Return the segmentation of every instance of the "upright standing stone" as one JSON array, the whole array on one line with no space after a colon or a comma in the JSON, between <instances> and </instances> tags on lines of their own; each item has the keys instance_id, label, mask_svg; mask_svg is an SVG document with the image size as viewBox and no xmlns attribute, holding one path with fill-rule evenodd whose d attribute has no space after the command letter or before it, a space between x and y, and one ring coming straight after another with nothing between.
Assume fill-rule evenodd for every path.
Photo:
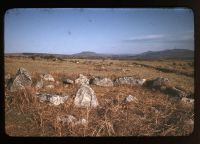
<instances>
[{"instance_id":1,"label":"upright standing stone","mask_svg":"<svg viewBox=\"0 0 200 144\"><path fill-rule=\"evenodd\" d=\"M21 67L22 68L19 68L16 74L15 78L12 79L9 83L10 83L8 89L13 92L14 91L18 90L19 89L23 89L28 86L31 86L32 82L31 76L29 72L25 69Z\"/></svg>"},{"instance_id":2,"label":"upright standing stone","mask_svg":"<svg viewBox=\"0 0 200 144\"><path fill-rule=\"evenodd\" d=\"M95 94L93 90L90 86L83 84L77 92L76 95L74 102L75 106L80 107L94 107L98 106L98 102Z\"/></svg>"}]
</instances>

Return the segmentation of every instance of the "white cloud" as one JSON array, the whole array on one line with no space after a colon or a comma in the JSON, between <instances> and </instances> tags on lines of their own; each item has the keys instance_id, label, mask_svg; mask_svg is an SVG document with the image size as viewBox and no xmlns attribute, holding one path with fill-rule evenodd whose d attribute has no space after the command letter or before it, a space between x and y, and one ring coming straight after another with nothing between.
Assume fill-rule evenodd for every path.
<instances>
[{"instance_id":1,"label":"white cloud","mask_svg":"<svg viewBox=\"0 0 200 144\"><path fill-rule=\"evenodd\" d=\"M169 34L165 34L167 35L161 34L153 34L149 35L137 36L128 38L125 40L123 41L128 42L186 42L194 40L194 37L192 33L181 33L177 34L173 34L175 35Z\"/></svg>"},{"instance_id":2,"label":"white cloud","mask_svg":"<svg viewBox=\"0 0 200 144\"><path fill-rule=\"evenodd\" d=\"M149 35L146 35L134 37L132 37L126 40L127 41L139 41L148 40L152 40L164 38L164 35L160 34L153 34Z\"/></svg>"}]
</instances>

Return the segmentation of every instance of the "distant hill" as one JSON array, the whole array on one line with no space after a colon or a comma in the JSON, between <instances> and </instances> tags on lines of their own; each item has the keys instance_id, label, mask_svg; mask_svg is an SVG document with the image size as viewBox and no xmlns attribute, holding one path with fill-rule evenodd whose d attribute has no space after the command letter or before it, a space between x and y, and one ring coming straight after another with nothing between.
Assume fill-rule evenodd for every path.
<instances>
[{"instance_id":1,"label":"distant hill","mask_svg":"<svg viewBox=\"0 0 200 144\"><path fill-rule=\"evenodd\" d=\"M86 58L97 57L107 58L120 59L194 59L194 51L185 49L169 49L171 50L155 51L149 51L139 54L101 54L93 52L87 51L86 51L79 53L73 55L73 56L78 57Z\"/></svg>"},{"instance_id":2,"label":"distant hill","mask_svg":"<svg viewBox=\"0 0 200 144\"><path fill-rule=\"evenodd\" d=\"M151 51L145 52L134 56L135 58L144 59L193 59L194 57L194 51L185 49L171 49L171 50L155 51L156 52Z\"/></svg>"},{"instance_id":3,"label":"distant hill","mask_svg":"<svg viewBox=\"0 0 200 144\"><path fill-rule=\"evenodd\" d=\"M139 54L103 54L87 51L83 51L83 52L70 55L62 54L56 54L38 53L15 53L5 54L5 56L38 56L45 57L51 56L63 58L89 58L96 59L101 58L120 59L194 59L194 51L185 49L170 49L172 50L154 51L149 51Z\"/></svg>"},{"instance_id":4,"label":"distant hill","mask_svg":"<svg viewBox=\"0 0 200 144\"><path fill-rule=\"evenodd\" d=\"M80 53L73 54L73 56L80 56L87 57L93 56L97 56L101 55L94 52L86 51L84 51Z\"/></svg>"}]
</instances>

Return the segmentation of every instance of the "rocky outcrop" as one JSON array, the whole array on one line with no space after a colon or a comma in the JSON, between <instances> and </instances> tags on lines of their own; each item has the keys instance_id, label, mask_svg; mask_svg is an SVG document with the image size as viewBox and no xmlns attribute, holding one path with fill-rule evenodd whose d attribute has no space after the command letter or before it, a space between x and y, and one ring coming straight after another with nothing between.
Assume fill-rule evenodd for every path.
<instances>
[{"instance_id":1,"label":"rocky outcrop","mask_svg":"<svg viewBox=\"0 0 200 144\"><path fill-rule=\"evenodd\" d=\"M74 102L75 106L80 107L96 107L98 106L98 102L94 91L90 86L83 84L77 92L76 95Z\"/></svg>"}]
</instances>

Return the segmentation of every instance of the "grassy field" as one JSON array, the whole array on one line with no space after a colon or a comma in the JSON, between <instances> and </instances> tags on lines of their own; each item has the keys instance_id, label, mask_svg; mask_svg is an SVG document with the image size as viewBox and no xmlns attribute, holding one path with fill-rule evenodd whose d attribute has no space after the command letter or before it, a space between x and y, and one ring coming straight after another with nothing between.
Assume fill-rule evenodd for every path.
<instances>
[{"instance_id":1,"label":"grassy field","mask_svg":"<svg viewBox=\"0 0 200 144\"><path fill-rule=\"evenodd\" d=\"M150 80L160 77L165 77L169 79L169 86L178 86L182 88L187 92L194 93L194 77L185 75L183 74L186 73L193 74L194 70L193 61L169 60L156 61L134 60L100 60L78 59L66 59L56 61L37 58L36 59L26 58L9 58L5 57L5 74L15 75L18 68L23 67L31 73L34 85L35 82L39 80L39 75L45 73L52 74L56 81L61 82L56 85L54 89L46 89L44 88L39 91L54 93L61 93L69 96L69 98L64 104L57 106L51 106L45 103L41 103L37 98L32 96L34 93L39 92L34 87L34 86L25 90L15 92L11 92L5 89L5 129L7 134L11 136L173 136L188 135L192 133L193 129L191 122L194 116L194 110L193 105L186 105L186 104L158 91L153 91L145 87L137 86L120 85L107 88L93 85L90 86L95 92L100 105L100 107L92 109L80 108L76 108L73 103L74 98L79 87L78 85L70 85L69 87L65 87L62 83L62 78L69 78L73 80L79 77L79 74L83 74L89 77L96 76L101 76L110 78L113 80L118 77L135 75ZM84 118L88 121L88 125L79 125L75 126L57 123L56 119L57 115L62 115L69 114L79 118ZM131 103L127 105L123 105L119 102L129 95L133 95L138 99L138 103ZM160 71L154 67L161 67L167 69L172 69L181 73L166 72ZM79 60L79 63L74 62Z\"/></svg>"}]
</instances>

